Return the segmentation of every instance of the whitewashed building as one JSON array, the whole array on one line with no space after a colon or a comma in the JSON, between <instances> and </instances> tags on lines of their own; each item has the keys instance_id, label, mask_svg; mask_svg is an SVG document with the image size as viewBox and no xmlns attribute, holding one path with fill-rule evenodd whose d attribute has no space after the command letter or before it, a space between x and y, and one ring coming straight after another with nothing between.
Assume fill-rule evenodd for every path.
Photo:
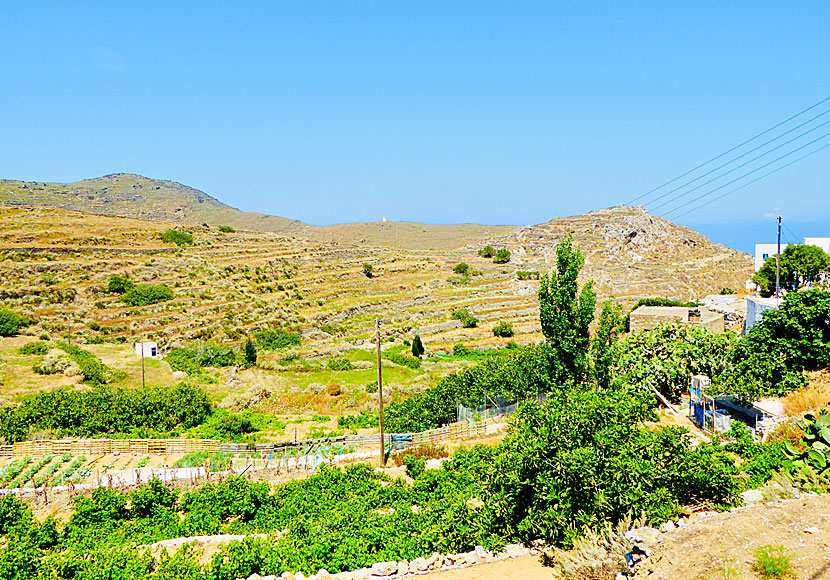
<instances>
[{"instance_id":1,"label":"whitewashed building","mask_svg":"<svg viewBox=\"0 0 830 580\"><path fill-rule=\"evenodd\" d=\"M146 358L159 356L159 351L157 342L145 342L135 343L135 355L141 357L142 355Z\"/></svg>"}]
</instances>

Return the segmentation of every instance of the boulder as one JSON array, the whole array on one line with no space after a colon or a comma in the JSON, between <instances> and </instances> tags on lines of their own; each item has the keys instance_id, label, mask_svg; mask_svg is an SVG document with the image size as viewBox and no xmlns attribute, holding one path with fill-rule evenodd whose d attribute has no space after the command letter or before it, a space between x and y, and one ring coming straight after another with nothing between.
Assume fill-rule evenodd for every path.
<instances>
[{"instance_id":1,"label":"boulder","mask_svg":"<svg viewBox=\"0 0 830 580\"><path fill-rule=\"evenodd\" d=\"M411 561L409 565L409 573L414 574L420 572L426 571L428 567L427 559L420 557Z\"/></svg>"},{"instance_id":2,"label":"boulder","mask_svg":"<svg viewBox=\"0 0 830 580\"><path fill-rule=\"evenodd\" d=\"M372 565L371 570L371 576L388 576L397 573L398 569L398 565L397 562L379 562Z\"/></svg>"},{"instance_id":3,"label":"boulder","mask_svg":"<svg viewBox=\"0 0 830 580\"><path fill-rule=\"evenodd\" d=\"M509 544L504 546L504 550L503 550L507 557L514 558L522 556L529 555L530 553L529 549L525 547L521 544Z\"/></svg>"},{"instance_id":4,"label":"boulder","mask_svg":"<svg viewBox=\"0 0 830 580\"><path fill-rule=\"evenodd\" d=\"M760 490L754 489L752 490L747 490L740 493L741 497L746 504L762 503L764 499L763 493Z\"/></svg>"},{"instance_id":5,"label":"boulder","mask_svg":"<svg viewBox=\"0 0 830 580\"><path fill-rule=\"evenodd\" d=\"M406 561L399 561L397 567L397 573L399 576L403 576L407 574L408 572L409 567L409 563Z\"/></svg>"}]
</instances>

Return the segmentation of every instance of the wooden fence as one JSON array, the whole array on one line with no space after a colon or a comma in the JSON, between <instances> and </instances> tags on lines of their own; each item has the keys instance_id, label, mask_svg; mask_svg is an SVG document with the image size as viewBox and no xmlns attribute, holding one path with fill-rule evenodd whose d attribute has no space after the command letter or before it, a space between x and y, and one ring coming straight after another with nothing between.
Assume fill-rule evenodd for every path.
<instances>
[{"instance_id":1,"label":"wooden fence","mask_svg":"<svg viewBox=\"0 0 830 580\"><path fill-rule=\"evenodd\" d=\"M198 452L218 452L220 448L220 442L215 440L191 439L63 439L60 440L40 440L19 442L12 445L0 446L0 457L32 457L44 455L60 455L68 452L74 455L90 456L116 453L161 454L186 454Z\"/></svg>"}]
</instances>

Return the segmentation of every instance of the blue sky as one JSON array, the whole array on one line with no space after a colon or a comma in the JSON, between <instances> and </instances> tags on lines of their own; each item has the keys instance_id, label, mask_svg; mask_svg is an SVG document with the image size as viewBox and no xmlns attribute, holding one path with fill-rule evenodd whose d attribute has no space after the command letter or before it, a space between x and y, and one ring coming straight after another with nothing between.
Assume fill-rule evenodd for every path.
<instances>
[{"instance_id":1,"label":"blue sky","mask_svg":"<svg viewBox=\"0 0 830 580\"><path fill-rule=\"evenodd\" d=\"M4 87L0 92L3 138L0 142L0 177L42 181L73 181L115 172L132 172L192 185L239 209L276 214L320 225L352 221L392 220L529 224L624 203L830 95L830 3L824 2L290 2L25 2L3 3L0 48ZM745 251L767 231L774 235L772 215L781 213L795 235L830 235L830 147L677 221ZM814 139L828 132L825 126L810 134Z\"/></svg>"}]
</instances>

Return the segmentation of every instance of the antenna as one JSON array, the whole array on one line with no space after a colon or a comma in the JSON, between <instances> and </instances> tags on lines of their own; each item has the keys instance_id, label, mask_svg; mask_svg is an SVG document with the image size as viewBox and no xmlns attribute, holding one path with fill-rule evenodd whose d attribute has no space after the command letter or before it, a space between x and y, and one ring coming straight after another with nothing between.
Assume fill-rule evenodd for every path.
<instances>
[{"instance_id":1,"label":"antenna","mask_svg":"<svg viewBox=\"0 0 830 580\"><path fill-rule=\"evenodd\" d=\"M781 229L782 219L780 215L777 219L778 225L777 245L776 264L776 299L780 299L780 264L781 242Z\"/></svg>"}]
</instances>

